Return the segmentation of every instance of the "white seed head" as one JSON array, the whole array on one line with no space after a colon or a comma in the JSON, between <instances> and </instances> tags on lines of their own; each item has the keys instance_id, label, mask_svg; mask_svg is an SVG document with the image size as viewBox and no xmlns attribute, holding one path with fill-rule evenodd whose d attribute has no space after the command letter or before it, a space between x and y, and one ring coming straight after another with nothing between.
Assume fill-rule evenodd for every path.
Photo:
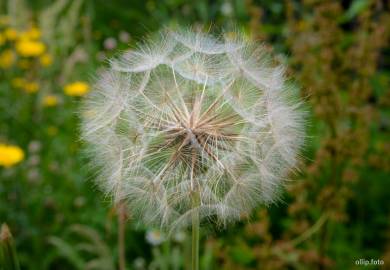
<instances>
[{"instance_id":1,"label":"white seed head","mask_svg":"<svg viewBox=\"0 0 390 270\"><path fill-rule=\"evenodd\" d=\"M213 219L225 224L248 214L256 205L271 203L275 200L288 172L296 166L298 153L304 141L304 115L299 108L300 104L291 94L284 77L284 68L274 64L263 48L237 34L218 37L190 30L180 31L165 30L150 38L136 48L110 61L110 68L100 73L93 90L86 99L83 112L82 131L83 139L88 143L92 161L99 167L99 185L116 201L125 200L132 215L140 222L172 228L184 227L190 223L192 214L196 211L202 220Z\"/></svg>"}]
</instances>

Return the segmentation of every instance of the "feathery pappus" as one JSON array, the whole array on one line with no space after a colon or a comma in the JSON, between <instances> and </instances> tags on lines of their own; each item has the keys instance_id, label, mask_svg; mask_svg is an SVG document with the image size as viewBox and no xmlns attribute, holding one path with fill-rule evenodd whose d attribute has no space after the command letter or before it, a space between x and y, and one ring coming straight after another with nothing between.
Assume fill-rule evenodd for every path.
<instances>
[{"instance_id":1,"label":"feathery pappus","mask_svg":"<svg viewBox=\"0 0 390 270\"><path fill-rule=\"evenodd\" d=\"M299 99L295 98L287 85L283 66L273 64L272 59L262 46L248 40L239 34L215 36L190 30L172 30L166 29L140 43L137 48L110 60L110 67L98 74L96 82L85 101L82 114L82 137L87 143L92 160L99 168L99 185L117 201L125 200L133 216L141 222L172 229L189 225L194 211L198 214L201 220L213 219L223 224L238 219L260 204L269 204L275 200L288 172L296 167L299 152L305 137L304 130L305 118Z\"/></svg>"}]
</instances>

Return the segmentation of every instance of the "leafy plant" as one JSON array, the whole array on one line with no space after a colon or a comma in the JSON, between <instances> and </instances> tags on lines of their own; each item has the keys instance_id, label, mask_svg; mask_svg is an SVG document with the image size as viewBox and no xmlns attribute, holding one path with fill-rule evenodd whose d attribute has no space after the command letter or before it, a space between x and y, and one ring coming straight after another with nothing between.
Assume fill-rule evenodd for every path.
<instances>
[{"instance_id":1,"label":"leafy plant","mask_svg":"<svg viewBox=\"0 0 390 270\"><path fill-rule=\"evenodd\" d=\"M84 270L82 269L91 269L112 270L116 269L113 259L113 255L106 243L101 238L97 231L87 226L76 224L78 225L73 225L69 228L69 232L75 235L76 239L81 239L76 243L70 243L65 240L55 236L50 237L48 240L50 244L56 247L58 256L65 258L76 269ZM87 257L91 259L84 259Z\"/></svg>"}]
</instances>

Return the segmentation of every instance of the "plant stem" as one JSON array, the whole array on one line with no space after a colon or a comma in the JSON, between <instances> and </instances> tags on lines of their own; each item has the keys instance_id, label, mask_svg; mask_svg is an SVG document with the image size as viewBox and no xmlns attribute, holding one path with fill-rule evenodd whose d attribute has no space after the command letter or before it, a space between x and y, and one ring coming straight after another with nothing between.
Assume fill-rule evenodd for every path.
<instances>
[{"instance_id":1,"label":"plant stem","mask_svg":"<svg viewBox=\"0 0 390 270\"><path fill-rule=\"evenodd\" d=\"M125 270L126 268L125 255L125 230L126 214L126 210L124 202L119 202L117 208L118 206L118 243L119 263L119 270Z\"/></svg>"},{"instance_id":2,"label":"plant stem","mask_svg":"<svg viewBox=\"0 0 390 270\"><path fill-rule=\"evenodd\" d=\"M329 217L327 213L325 213L319 218L315 224L306 231L296 238L289 243L293 246L294 246L298 245L303 242L307 240L309 238L319 230L320 230L323 225L324 225L328 218Z\"/></svg>"},{"instance_id":3,"label":"plant stem","mask_svg":"<svg viewBox=\"0 0 390 270\"><path fill-rule=\"evenodd\" d=\"M19 263L17 257L16 251L13 238L7 225L6 224L2 224L0 231L0 267L9 270L19 270L20 268Z\"/></svg>"},{"instance_id":4,"label":"plant stem","mask_svg":"<svg viewBox=\"0 0 390 270\"><path fill-rule=\"evenodd\" d=\"M198 191L198 184L195 180L194 177L194 173L196 161L196 155L192 149L192 158L190 175L191 183L191 187L193 191L195 191L192 195L192 210L193 208L192 217L192 270L199 270L199 230L200 225L199 216L199 207L200 199Z\"/></svg>"},{"instance_id":5,"label":"plant stem","mask_svg":"<svg viewBox=\"0 0 390 270\"><path fill-rule=\"evenodd\" d=\"M199 213L197 209L192 215L192 270L199 270Z\"/></svg>"}]
</instances>

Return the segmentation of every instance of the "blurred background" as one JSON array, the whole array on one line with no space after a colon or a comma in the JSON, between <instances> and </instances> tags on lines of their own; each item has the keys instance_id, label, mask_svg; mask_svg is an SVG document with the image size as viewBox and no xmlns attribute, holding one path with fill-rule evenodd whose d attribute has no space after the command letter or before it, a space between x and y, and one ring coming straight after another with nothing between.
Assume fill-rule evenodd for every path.
<instances>
[{"instance_id":1,"label":"blurred background","mask_svg":"<svg viewBox=\"0 0 390 270\"><path fill-rule=\"evenodd\" d=\"M0 223L7 223L14 237L21 269L118 269L117 211L93 183L94 174L85 167L87 161L81 153L83 146L79 138L77 111L84 95L88 92L96 70L107 64L106 58L131 47L145 35L167 25L191 25L195 27L238 29L267 46L268 50L289 67L288 75L294 78L309 111L308 137L299 172L291 176L281 202L268 208L259 207L249 221L244 221L224 229L204 228L201 241L201 269L361 269L390 269L390 109L390 2L385 0L316 0L199 0L195 1L175 0L94 0L0 0ZM169 237L156 229L133 227L130 215L126 228L126 249L127 269L187 269L189 245L188 232L179 232ZM362 266L361 260L380 260L378 265Z\"/></svg>"}]
</instances>

